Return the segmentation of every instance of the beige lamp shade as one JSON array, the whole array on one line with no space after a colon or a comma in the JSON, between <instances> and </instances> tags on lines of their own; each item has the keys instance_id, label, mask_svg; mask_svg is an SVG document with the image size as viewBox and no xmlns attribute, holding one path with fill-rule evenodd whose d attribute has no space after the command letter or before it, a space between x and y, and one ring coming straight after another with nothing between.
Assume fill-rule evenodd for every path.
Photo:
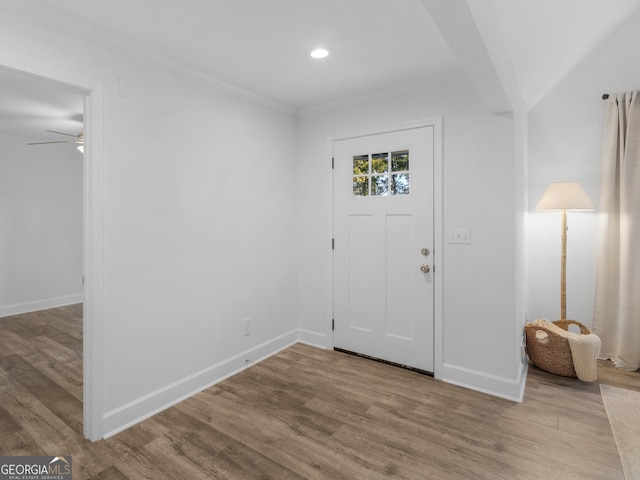
<instances>
[{"instance_id":1,"label":"beige lamp shade","mask_svg":"<svg viewBox=\"0 0 640 480\"><path fill-rule=\"evenodd\" d=\"M570 181L552 183L548 186L541 198L535 209L537 211L560 211L564 210L583 211L594 211L593 205L578 182Z\"/></svg>"}]
</instances>

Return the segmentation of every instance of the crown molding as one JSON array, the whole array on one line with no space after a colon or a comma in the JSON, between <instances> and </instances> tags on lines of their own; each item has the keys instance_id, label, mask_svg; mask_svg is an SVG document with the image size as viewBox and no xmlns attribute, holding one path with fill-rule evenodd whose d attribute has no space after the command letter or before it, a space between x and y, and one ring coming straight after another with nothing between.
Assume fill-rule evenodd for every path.
<instances>
[{"instance_id":1,"label":"crown molding","mask_svg":"<svg viewBox=\"0 0 640 480\"><path fill-rule=\"evenodd\" d=\"M125 44L121 38L103 29L71 15L45 5L34 0L0 0L0 8L20 16L66 33L75 37L164 70L210 86L220 91L252 102L286 114L292 115L296 114L296 109L288 105L248 89L229 83L186 64L172 57L137 45Z\"/></svg>"}]
</instances>

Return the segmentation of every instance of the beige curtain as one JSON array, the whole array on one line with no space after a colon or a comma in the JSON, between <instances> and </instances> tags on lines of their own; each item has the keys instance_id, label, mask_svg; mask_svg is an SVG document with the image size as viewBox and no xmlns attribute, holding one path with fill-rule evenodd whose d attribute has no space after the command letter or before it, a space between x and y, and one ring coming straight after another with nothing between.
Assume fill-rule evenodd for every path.
<instances>
[{"instance_id":1,"label":"beige curtain","mask_svg":"<svg viewBox=\"0 0 640 480\"><path fill-rule=\"evenodd\" d=\"M594 318L594 332L602 339L601 358L611 359L618 368L634 371L640 369L640 102L637 91L610 95L608 102L604 140L602 174L600 196L600 216Z\"/></svg>"}]
</instances>

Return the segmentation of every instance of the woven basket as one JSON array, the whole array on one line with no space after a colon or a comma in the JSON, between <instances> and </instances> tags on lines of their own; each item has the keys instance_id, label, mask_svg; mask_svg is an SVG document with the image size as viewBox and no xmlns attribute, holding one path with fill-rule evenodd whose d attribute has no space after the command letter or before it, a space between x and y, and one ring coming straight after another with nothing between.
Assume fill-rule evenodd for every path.
<instances>
[{"instance_id":1,"label":"woven basket","mask_svg":"<svg viewBox=\"0 0 640 480\"><path fill-rule=\"evenodd\" d=\"M568 338L562 336L544 327L531 324L527 324L525 327L527 354L534 365L542 370L561 376L572 377L577 377L574 367ZM572 320L558 320L551 322L563 329L568 331L570 325L577 325L580 329L580 334L591 334L590 329L578 321ZM538 340L536 332L544 332L549 336L543 341Z\"/></svg>"}]
</instances>

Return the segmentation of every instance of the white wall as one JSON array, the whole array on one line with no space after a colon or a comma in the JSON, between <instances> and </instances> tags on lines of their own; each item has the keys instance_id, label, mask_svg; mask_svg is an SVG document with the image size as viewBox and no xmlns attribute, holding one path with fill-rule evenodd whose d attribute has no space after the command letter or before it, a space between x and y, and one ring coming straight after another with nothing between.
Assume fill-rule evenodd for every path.
<instances>
[{"instance_id":1,"label":"white wall","mask_svg":"<svg viewBox=\"0 0 640 480\"><path fill-rule=\"evenodd\" d=\"M296 279L294 211L295 199L294 116L229 95L207 85L158 68L5 11L0 11L0 64L2 58L90 80L104 87L104 176L104 285L103 432L108 434L122 428L204 386L297 339L295 304ZM119 96L118 79L126 79L129 98ZM252 318L253 334L244 337L243 319Z\"/></svg>"},{"instance_id":2,"label":"white wall","mask_svg":"<svg viewBox=\"0 0 640 480\"><path fill-rule=\"evenodd\" d=\"M443 379L516 399L523 383L517 355L519 322L514 317L516 274L516 220L513 120L490 114L469 84L461 83L311 114L295 119L290 115L223 93L215 88L106 49L41 24L0 11L0 57L83 78L104 86L104 284L103 433L112 433L262 356L296 340L300 325L303 339L330 348L331 204L330 136L426 118L442 117L444 133L444 227L469 227L472 231L472 245L445 245L441 273L444 277ZM252 317L254 333L243 337L243 319ZM118 82L126 80L127 97L119 95Z\"/></svg>"},{"instance_id":3,"label":"white wall","mask_svg":"<svg viewBox=\"0 0 640 480\"><path fill-rule=\"evenodd\" d=\"M3 136L0 147L0 266L0 316L10 315L82 301L82 185L83 165L82 154L72 145L27 146L24 139Z\"/></svg>"},{"instance_id":4,"label":"white wall","mask_svg":"<svg viewBox=\"0 0 640 480\"><path fill-rule=\"evenodd\" d=\"M568 180L579 181L598 210L603 129L606 102L601 100L601 94L640 89L640 63L634 60L632 50L640 40L640 10L636 12L596 49L562 82L531 110L529 118L529 233L530 283L530 318L546 317L551 320L560 318L560 254L561 214L533 211L547 185L553 181ZM568 217L567 303L567 317L591 326L593 317L598 212L569 212Z\"/></svg>"},{"instance_id":5,"label":"white wall","mask_svg":"<svg viewBox=\"0 0 640 480\"><path fill-rule=\"evenodd\" d=\"M444 276L443 362L441 377L446 380L515 399L523 383L516 339L522 324L515 319L515 209L513 121L509 117L491 115L469 83L459 83L437 89L406 93L393 98L379 99L303 116L298 121L297 149L299 186L297 204L298 232L298 312L303 340L331 348L331 214L331 138L427 118L442 117L444 136L444 228L469 227L472 232L472 245L444 244L444 261L436 264L439 274Z\"/></svg>"}]
</instances>

